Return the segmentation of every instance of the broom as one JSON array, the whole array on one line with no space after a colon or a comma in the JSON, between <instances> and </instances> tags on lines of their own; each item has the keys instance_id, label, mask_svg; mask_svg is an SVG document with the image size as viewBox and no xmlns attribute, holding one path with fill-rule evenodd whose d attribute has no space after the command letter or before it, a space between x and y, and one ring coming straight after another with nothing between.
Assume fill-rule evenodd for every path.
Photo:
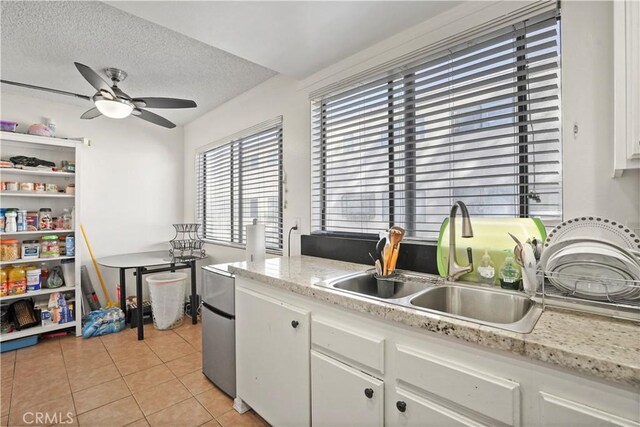
<instances>
[{"instance_id":1,"label":"broom","mask_svg":"<svg viewBox=\"0 0 640 427\"><path fill-rule=\"evenodd\" d=\"M98 265L95 258L84 228L85 227L80 223L80 228L82 233L94 266L97 275L100 282L103 293L107 301L105 308L115 308L120 306L112 301L107 290L102 276Z\"/></svg>"}]
</instances>

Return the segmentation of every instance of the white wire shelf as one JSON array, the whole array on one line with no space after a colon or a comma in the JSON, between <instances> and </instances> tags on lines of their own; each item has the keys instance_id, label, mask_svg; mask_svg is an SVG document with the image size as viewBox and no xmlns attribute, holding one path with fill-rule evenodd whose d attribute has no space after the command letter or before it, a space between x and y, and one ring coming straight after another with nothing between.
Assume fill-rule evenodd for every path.
<instances>
[{"instance_id":1,"label":"white wire shelf","mask_svg":"<svg viewBox=\"0 0 640 427\"><path fill-rule=\"evenodd\" d=\"M62 257L42 258L33 258L21 259L10 261L1 261L0 266L8 265L23 264L34 263L51 262L72 259L76 258L73 256L60 256Z\"/></svg>"},{"instance_id":2,"label":"white wire shelf","mask_svg":"<svg viewBox=\"0 0 640 427\"><path fill-rule=\"evenodd\" d=\"M55 324L43 326L37 326L25 329L20 331L16 331L8 333L4 333L0 334L0 342L3 342L35 335L46 333L69 328L76 327L78 321L74 320L73 322L69 322L61 324Z\"/></svg>"},{"instance_id":3,"label":"white wire shelf","mask_svg":"<svg viewBox=\"0 0 640 427\"><path fill-rule=\"evenodd\" d=\"M31 169L4 168L3 168L0 168L0 174L24 175L35 176L60 177L71 178L75 177L75 173L58 171Z\"/></svg>"},{"instance_id":4,"label":"white wire shelf","mask_svg":"<svg viewBox=\"0 0 640 427\"><path fill-rule=\"evenodd\" d=\"M9 295L0 297L0 302L5 302L5 301L21 299L25 298L29 298L42 295L45 295L57 292L64 292L75 291L76 287L63 286L58 288L52 289L42 289L35 291L29 291L25 293L21 294L13 295Z\"/></svg>"},{"instance_id":5,"label":"white wire shelf","mask_svg":"<svg viewBox=\"0 0 640 427\"><path fill-rule=\"evenodd\" d=\"M0 232L0 237L11 236L19 236L34 235L57 234L71 234L75 233L75 230L71 229L66 230L58 229L56 230L41 230L31 231L9 232Z\"/></svg>"},{"instance_id":6,"label":"white wire shelf","mask_svg":"<svg viewBox=\"0 0 640 427\"><path fill-rule=\"evenodd\" d=\"M20 197L41 198L74 198L75 194L58 193L36 192L31 192L9 191L0 191L0 196L5 197L9 196L14 197Z\"/></svg>"}]
</instances>

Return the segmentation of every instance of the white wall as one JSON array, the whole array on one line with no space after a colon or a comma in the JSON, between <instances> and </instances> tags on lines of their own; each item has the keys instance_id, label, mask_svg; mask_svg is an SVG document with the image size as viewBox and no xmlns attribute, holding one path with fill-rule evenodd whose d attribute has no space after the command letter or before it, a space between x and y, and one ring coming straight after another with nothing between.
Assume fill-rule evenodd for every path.
<instances>
[{"instance_id":1,"label":"white wall","mask_svg":"<svg viewBox=\"0 0 640 427\"><path fill-rule=\"evenodd\" d=\"M562 4L562 96L564 193L563 198L565 219L588 214L599 215L619 220L636 230L640 229L640 170L626 171L621 179L613 179L613 104L614 98L613 81L613 2L579 2L569 1ZM578 134L574 136L574 124L578 125Z\"/></svg>"},{"instance_id":2,"label":"white wall","mask_svg":"<svg viewBox=\"0 0 640 427\"><path fill-rule=\"evenodd\" d=\"M587 214L611 216L636 228L640 227L639 171L628 172L620 179L612 180L613 156L612 100L613 88L611 57L612 43L611 2L563 2L562 18L563 40L562 60L564 148L563 159L564 218ZM425 46L506 13L510 8L518 7L518 3L499 3L488 6L471 2L395 36L321 71L301 82L279 76L273 78L185 126L185 222L194 219L194 158L197 148L278 115L284 115L284 165L287 176L284 217L285 249L286 254L286 233L295 217L302 216L302 233L309 233L310 205L310 122L308 97L310 92ZM208 250L217 262L244 258L243 251L222 246L210 246ZM579 122L580 132L575 140L572 131L574 121ZM297 237L291 253L298 253Z\"/></svg>"},{"instance_id":3,"label":"white wall","mask_svg":"<svg viewBox=\"0 0 640 427\"><path fill-rule=\"evenodd\" d=\"M43 117L52 117L57 124L57 137L88 137L92 146L83 148L80 209L82 222L85 227L96 257L140 251L168 248L167 242L174 236L172 224L181 221L183 214L183 127L168 130L132 117L124 120L115 120L102 117L91 120L80 120L80 116L87 108L46 101L33 97L2 93L0 114L3 119L19 122L18 131L25 132L30 124L41 122ZM76 235L76 246L82 250L83 264L87 266L98 294L103 302L102 293L82 237ZM101 268L112 299L116 297L115 285L118 281L118 270ZM135 289L135 282L131 272L127 279L127 292L131 296Z\"/></svg>"}]
</instances>

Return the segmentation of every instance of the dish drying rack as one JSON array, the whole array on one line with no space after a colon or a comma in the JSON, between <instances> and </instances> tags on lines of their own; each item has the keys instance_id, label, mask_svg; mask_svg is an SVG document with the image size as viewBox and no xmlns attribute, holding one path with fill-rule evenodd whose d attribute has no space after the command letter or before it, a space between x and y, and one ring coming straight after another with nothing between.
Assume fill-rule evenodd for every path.
<instances>
[{"instance_id":1,"label":"dish drying rack","mask_svg":"<svg viewBox=\"0 0 640 427\"><path fill-rule=\"evenodd\" d=\"M541 303L543 307L550 306L562 307L599 314L605 314L633 320L640 320L640 281L619 279L603 278L582 274L574 274L550 272L545 272L539 269L536 274L538 285L536 297ZM596 298L582 295L578 289L579 284L585 282L598 285L606 292ZM561 279L566 283L574 282L574 289L561 290L550 282L549 278ZM620 288L629 290L621 292ZM619 296L620 292L626 295Z\"/></svg>"},{"instance_id":2,"label":"dish drying rack","mask_svg":"<svg viewBox=\"0 0 640 427\"><path fill-rule=\"evenodd\" d=\"M177 261L189 261L197 259L201 259L205 257L204 241L199 237L198 232L200 224L194 223L178 223L180 224L172 224L176 230L176 235L170 242L171 248L169 251L170 255Z\"/></svg>"}]
</instances>

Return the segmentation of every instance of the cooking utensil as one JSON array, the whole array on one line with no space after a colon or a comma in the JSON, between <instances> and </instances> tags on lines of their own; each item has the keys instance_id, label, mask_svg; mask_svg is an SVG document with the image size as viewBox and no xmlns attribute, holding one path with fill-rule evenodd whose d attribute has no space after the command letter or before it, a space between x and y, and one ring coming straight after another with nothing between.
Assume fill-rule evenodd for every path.
<instances>
[{"instance_id":1,"label":"cooking utensil","mask_svg":"<svg viewBox=\"0 0 640 427\"><path fill-rule=\"evenodd\" d=\"M387 243L384 248L383 253L383 275L385 276L389 274L389 263L392 253L392 248L391 244Z\"/></svg>"},{"instance_id":2,"label":"cooking utensil","mask_svg":"<svg viewBox=\"0 0 640 427\"><path fill-rule=\"evenodd\" d=\"M377 260L378 258L383 266L384 264L383 251L387 241L386 237L383 237L377 242L376 247L376 252Z\"/></svg>"},{"instance_id":3,"label":"cooking utensil","mask_svg":"<svg viewBox=\"0 0 640 427\"><path fill-rule=\"evenodd\" d=\"M375 265L376 260L370 252L368 253L374 264Z\"/></svg>"},{"instance_id":4,"label":"cooking utensil","mask_svg":"<svg viewBox=\"0 0 640 427\"><path fill-rule=\"evenodd\" d=\"M380 276L383 274L383 271L381 263L379 259L377 261L376 259L374 264L375 266L375 270L377 275Z\"/></svg>"},{"instance_id":5,"label":"cooking utensil","mask_svg":"<svg viewBox=\"0 0 640 427\"><path fill-rule=\"evenodd\" d=\"M388 274L393 274L395 271L397 261L399 253L400 243L399 243L393 248L391 258L389 262L390 263L389 268Z\"/></svg>"}]
</instances>

